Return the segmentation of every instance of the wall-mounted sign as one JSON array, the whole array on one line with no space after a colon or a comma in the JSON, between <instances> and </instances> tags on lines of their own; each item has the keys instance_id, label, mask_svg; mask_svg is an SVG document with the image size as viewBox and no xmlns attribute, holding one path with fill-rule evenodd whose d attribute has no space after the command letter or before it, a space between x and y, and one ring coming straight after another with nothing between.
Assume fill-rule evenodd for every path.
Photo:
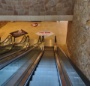
<instances>
[{"instance_id":1,"label":"wall-mounted sign","mask_svg":"<svg viewBox=\"0 0 90 86\"><path fill-rule=\"evenodd\" d=\"M18 30L10 33L14 38L15 36L15 38L23 35L28 34L27 32L21 29L22 30Z\"/></svg>"},{"instance_id":2,"label":"wall-mounted sign","mask_svg":"<svg viewBox=\"0 0 90 86\"><path fill-rule=\"evenodd\" d=\"M53 32L47 31L42 31L35 33L40 36L50 36L54 34Z\"/></svg>"}]
</instances>

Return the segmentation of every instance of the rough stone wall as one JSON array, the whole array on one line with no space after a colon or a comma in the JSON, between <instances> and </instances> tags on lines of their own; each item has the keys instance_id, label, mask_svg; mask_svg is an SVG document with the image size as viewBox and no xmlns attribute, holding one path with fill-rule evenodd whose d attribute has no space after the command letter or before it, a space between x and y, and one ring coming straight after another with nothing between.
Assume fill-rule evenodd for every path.
<instances>
[{"instance_id":1,"label":"rough stone wall","mask_svg":"<svg viewBox=\"0 0 90 86\"><path fill-rule=\"evenodd\" d=\"M73 10L73 6L74 0L0 0L0 15L72 15L73 13L72 14Z\"/></svg>"},{"instance_id":2,"label":"rough stone wall","mask_svg":"<svg viewBox=\"0 0 90 86\"><path fill-rule=\"evenodd\" d=\"M90 81L90 28L87 24L87 20L89 19L89 3L88 5L89 1L87 0L76 0L74 10L74 17L73 22L69 22L68 32L67 37L67 43L68 49L70 53L70 56L72 60L86 76Z\"/></svg>"}]
</instances>

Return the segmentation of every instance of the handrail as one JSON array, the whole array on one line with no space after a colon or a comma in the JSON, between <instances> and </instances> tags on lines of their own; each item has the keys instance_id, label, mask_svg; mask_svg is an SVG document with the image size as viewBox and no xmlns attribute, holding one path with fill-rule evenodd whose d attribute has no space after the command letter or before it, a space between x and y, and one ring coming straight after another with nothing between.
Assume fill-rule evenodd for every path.
<instances>
[{"instance_id":1,"label":"handrail","mask_svg":"<svg viewBox=\"0 0 90 86\"><path fill-rule=\"evenodd\" d=\"M23 43L22 41L18 43L13 44L15 45L19 45L20 44L21 46L21 43L23 47L26 46L26 48L30 46L30 39L28 35L26 36L25 36L21 39L23 40L24 39Z\"/></svg>"},{"instance_id":2,"label":"handrail","mask_svg":"<svg viewBox=\"0 0 90 86\"><path fill-rule=\"evenodd\" d=\"M8 40L13 36L9 35L1 42L1 43L5 42L6 44L5 40L7 40L8 38Z\"/></svg>"},{"instance_id":3,"label":"handrail","mask_svg":"<svg viewBox=\"0 0 90 86\"><path fill-rule=\"evenodd\" d=\"M79 75L85 84L87 86L89 86L90 85L90 81L82 72L79 68L80 67L76 66L74 62L72 62L72 61L68 55L59 47L58 50L61 50L63 54L64 54L66 58L71 64L76 71Z\"/></svg>"},{"instance_id":4,"label":"handrail","mask_svg":"<svg viewBox=\"0 0 90 86\"><path fill-rule=\"evenodd\" d=\"M0 69L1 69L12 62L13 61L26 54L27 53L29 52L38 46L33 47L25 52L25 53L22 53L22 54L20 53L20 55L16 56L14 54L16 54L16 52L12 54L10 56L7 56L6 58L3 59L2 57L2 60L0 61ZM9 60L8 57L11 57ZM20 51L23 51L23 50L20 50ZM19 52L19 51L18 51ZM14 56L14 57L13 56ZM12 57L13 57L13 58ZM15 58L14 58L15 57ZM6 61L6 62L5 62Z\"/></svg>"},{"instance_id":5,"label":"handrail","mask_svg":"<svg viewBox=\"0 0 90 86\"><path fill-rule=\"evenodd\" d=\"M17 44L21 44L25 42L27 38L27 36L25 34L22 39L21 38L20 42L16 43Z\"/></svg>"},{"instance_id":6,"label":"handrail","mask_svg":"<svg viewBox=\"0 0 90 86\"><path fill-rule=\"evenodd\" d=\"M63 71L66 81L68 85L69 86L73 86L71 81L69 77L68 76L67 72L65 70L64 66L63 66L61 58L58 60L61 61L61 65L63 69ZM66 55L62 49L60 49L65 56L66 56ZM58 49L59 49L59 48L58 47ZM57 49L57 51L58 51L58 50ZM68 58L67 57L67 59L68 59Z\"/></svg>"},{"instance_id":7,"label":"handrail","mask_svg":"<svg viewBox=\"0 0 90 86\"><path fill-rule=\"evenodd\" d=\"M30 47L30 37L28 36L26 37L26 41L25 43L26 45L25 44L26 48Z\"/></svg>"},{"instance_id":8,"label":"handrail","mask_svg":"<svg viewBox=\"0 0 90 86\"><path fill-rule=\"evenodd\" d=\"M66 80L67 86L73 86L71 81L70 78L69 78L67 73L63 65L61 63L62 69L63 67L63 72Z\"/></svg>"},{"instance_id":9,"label":"handrail","mask_svg":"<svg viewBox=\"0 0 90 86\"><path fill-rule=\"evenodd\" d=\"M18 86L27 86L28 83L33 74L33 72L35 71L35 69L38 63L38 64L43 54L43 51L38 55L37 59L33 62L33 64L31 65L30 69L25 73L25 75L23 76L22 80L19 83L17 82L14 86L17 86L18 85ZM17 84L18 83L18 84Z\"/></svg>"},{"instance_id":10,"label":"handrail","mask_svg":"<svg viewBox=\"0 0 90 86\"><path fill-rule=\"evenodd\" d=\"M6 55L2 57L0 57L0 60L8 57L8 56L12 56L11 55L16 53L25 49L26 51L27 48L31 48L29 47L22 49L12 53L8 55ZM35 49L35 46L33 45L31 46L32 48L34 46ZM38 46L39 45L38 43L36 47Z\"/></svg>"},{"instance_id":11,"label":"handrail","mask_svg":"<svg viewBox=\"0 0 90 86\"><path fill-rule=\"evenodd\" d=\"M64 74L62 70L62 68L61 64L59 60L59 58L56 52L55 53L55 57L57 65L57 69L59 74L58 73L59 77L58 75L59 79L59 81L61 86L68 86L65 79Z\"/></svg>"},{"instance_id":12,"label":"handrail","mask_svg":"<svg viewBox=\"0 0 90 86\"><path fill-rule=\"evenodd\" d=\"M3 48L10 46L12 47L13 45L12 44L6 45L5 46L0 46L0 49ZM11 45L12 45L12 46Z\"/></svg>"},{"instance_id":13,"label":"handrail","mask_svg":"<svg viewBox=\"0 0 90 86\"><path fill-rule=\"evenodd\" d=\"M1 36L0 38L0 44L1 42Z\"/></svg>"},{"instance_id":14,"label":"handrail","mask_svg":"<svg viewBox=\"0 0 90 86\"><path fill-rule=\"evenodd\" d=\"M0 45L5 45L5 43L10 42L7 44L12 44L12 36L10 35L8 35L4 40L0 42Z\"/></svg>"},{"instance_id":15,"label":"handrail","mask_svg":"<svg viewBox=\"0 0 90 86\"><path fill-rule=\"evenodd\" d=\"M25 34L22 39L21 39L19 43L21 43L25 42L27 36Z\"/></svg>"}]
</instances>

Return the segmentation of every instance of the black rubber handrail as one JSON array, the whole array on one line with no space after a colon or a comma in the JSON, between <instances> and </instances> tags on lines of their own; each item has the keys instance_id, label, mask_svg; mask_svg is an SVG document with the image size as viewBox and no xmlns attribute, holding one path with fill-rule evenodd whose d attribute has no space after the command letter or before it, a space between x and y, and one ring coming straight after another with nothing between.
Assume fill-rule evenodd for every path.
<instances>
[{"instance_id":1,"label":"black rubber handrail","mask_svg":"<svg viewBox=\"0 0 90 86\"><path fill-rule=\"evenodd\" d=\"M13 54L9 56L10 57L12 58L10 59L9 60L7 56L7 58L2 59L0 62L0 69L4 68L5 66L16 60L22 56L29 52L35 48L39 46L36 46L31 48L30 49L25 52L25 51L20 53L20 55L16 56L15 55L16 53ZM22 49L21 51L23 51Z\"/></svg>"},{"instance_id":2,"label":"black rubber handrail","mask_svg":"<svg viewBox=\"0 0 90 86\"><path fill-rule=\"evenodd\" d=\"M72 86L71 82L70 82L68 78L67 82L68 80L68 84L66 81L66 77L64 77L68 75L66 74L64 69L60 61L61 59L60 60L59 56L57 52L57 49L58 48L57 45L57 44L54 45L56 45L57 48L56 48L55 50L54 48L54 53L56 61L57 70L58 72L59 82L60 86ZM58 41L56 39L56 35L55 38L55 43ZM55 46L54 46L54 47L55 47Z\"/></svg>"},{"instance_id":3,"label":"black rubber handrail","mask_svg":"<svg viewBox=\"0 0 90 86\"><path fill-rule=\"evenodd\" d=\"M61 64L59 60L59 58L57 52L55 50L54 54L55 52L55 56L57 68L58 72L59 82L60 86L69 86L71 85L67 85L65 77L63 71Z\"/></svg>"},{"instance_id":4,"label":"black rubber handrail","mask_svg":"<svg viewBox=\"0 0 90 86\"><path fill-rule=\"evenodd\" d=\"M57 49L62 52L62 53L65 57L65 59L67 59L73 67L80 77L86 86L89 86L90 85L90 81L82 72L75 64L73 61L72 63L72 61L68 55L66 55L64 51L60 48ZM66 75L69 79L69 77L67 73L66 71ZM63 66L63 65L62 64L62 66ZM65 70L65 69L64 68L64 70Z\"/></svg>"},{"instance_id":5,"label":"black rubber handrail","mask_svg":"<svg viewBox=\"0 0 90 86\"><path fill-rule=\"evenodd\" d=\"M23 50L26 50L24 49L20 50L19 50L11 53L7 55L5 55L1 57L0 56L0 60L2 60L10 56L12 56L17 53Z\"/></svg>"},{"instance_id":6,"label":"black rubber handrail","mask_svg":"<svg viewBox=\"0 0 90 86\"><path fill-rule=\"evenodd\" d=\"M41 53L41 51L37 51L39 52L34 54L33 52L33 56L27 60L28 61L24 63L18 70L18 71L15 72L6 82L1 85L3 86L18 86L18 85L21 81L22 79L26 74L31 67L34 62L35 62L37 58ZM32 62L31 63L31 61L32 61Z\"/></svg>"},{"instance_id":7,"label":"black rubber handrail","mask_svg":"<svg viewBox=\"0 0 90 86\"><path fill-rule=\"evenodd\" d=\"M71 81L64 67L62 63L62 61L59 55L58 54L58 53L59 53L57 49L57 53L58 57L60 58L58 59L61 65L64 76L66 80L67 86L73 86ZM65 56L66 56L64 52L62 52ZM58 49L60 48L56 48Z\"/></svg>"},{"instance_id":8,"label":"black rubber handrail","mask_svg":"<svg viewBox=\"0 0 90 86\"><path fill-rule=\"evenodd\" d=\"M20 50L16 51L4 56L0 57L0 61L1 60L8 57L9 56L10 56L16 53L24 50L28 50L28 49L33 47L34 45L39 46L40 43L37 43L31 46L27 46L27 47ZM14 47L13 45L12 50Z\"/></svg>"},{"instance_id":9,"label":"black rubber handrail","mask_svg":"<svg viewBox=\"0 0 90 86\"><path fill-rule=\"evenodd\" d=\"M83 81L86 85L87 86L89 86L90 85L90 81L82 72L75 64L70 58L67 54L65 54L63 50L60 48L57 49L60 50L61 50L63 54L64 54L66 58L71 64L78 74Z\"/></svg>"},{"instance_id":10,"label":"black rubber handrail","mask_svg":"<svg viewBox=\"0 0 90 86\"><path fill-rule=\"evenodd\" d=\"M7 55L5 55L1 57L0 56L0 60L1 60L8 57L9 56L10 56L18 52L31 48L33 46L27 46L26 48L20 49ZM12 45L10 50L9 51L14 49L14 47L16 46Z\"/></svg>"},{"instance_id":11,"label":"black rubber handrail","mask_svg":"<svg viewBox=\"0 0 90 86\"><path fill-rule=\"evenodd\" d=\"M13 44L7 44L9 45L0 46L0 49L5 48L9 46L11 46L12 48Z\"/></svg>"},{"instance_id":12,"label":"black rubber handrail","mask_svg":"<svg viewBox=\"0 0 90 86\"><path fill-rule=\"evenodd\" d=\"M12 36L11 35L9 35L2 42L0 42L0 44L5 43L11 39L12 40ZM8 40L7 39L8 39ZM7 40L7 41L6 41ZM6 41L6 42L5 42Z\"/></svg>"},{"instance_id":13,"label":"black rubber handrail","mask_svg":"<svg viewBox=\"0 0 90 86\"><path fill-rule=\"evenodd\" d=\"M27 36L26 35L24 36L23 37L20 41L21 42L15 43L15 45L22 44L26 42Z\"/></svg>"},{"instance_id":14,"label":"black rubber handrail","mask_svg":"<svg viewBox=\"0 0 90 86\"><path fill-rule=\"evenodd\" d=\"M24 35L22 39L21 39L19 43L24 43L26 41L26 37L28 36Z\"/></svg>"},{"instance_id":15,"label":"black rubber handrail","mask_svg":"<svg viewBox=\"0 0 90 86\"><path fill-rule=\"evenodd\" d=\"M35 69L37 66L43 54L43 50L38 56L36 60L31 64L33 65L30 65L29 69L26 71L25 72L19 80L17 80L17 82L13 85L16 86L27 86L27 85L31 78L35 70Z\"/></svg>"}]
</instances>

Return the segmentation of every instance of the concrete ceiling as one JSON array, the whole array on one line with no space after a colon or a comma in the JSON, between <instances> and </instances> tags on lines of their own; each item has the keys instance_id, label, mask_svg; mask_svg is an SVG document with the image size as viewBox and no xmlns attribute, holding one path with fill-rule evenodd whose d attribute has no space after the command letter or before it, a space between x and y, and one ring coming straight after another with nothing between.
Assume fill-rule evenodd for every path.
<instances>
[{"instance_id":1,"label":"concrete ceiling","mask_svg":"<svg viewBox=\"0 0 90 86\"><path fill-rule=\"evenodd\" d=\"M73 14L73 10L74 0L0 0L0 15L71 15Z\"/></svg>"}]
</instances>

